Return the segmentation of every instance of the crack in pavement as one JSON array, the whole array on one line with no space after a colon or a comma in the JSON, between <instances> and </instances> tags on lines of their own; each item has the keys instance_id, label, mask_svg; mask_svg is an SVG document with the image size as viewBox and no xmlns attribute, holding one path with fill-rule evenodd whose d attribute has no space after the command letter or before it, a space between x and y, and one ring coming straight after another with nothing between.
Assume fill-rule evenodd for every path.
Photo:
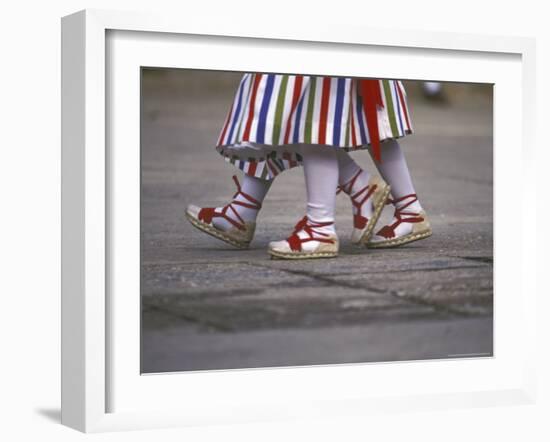
<instances>
[{"instance_id":1,"label":"crack in pavement","mask_svg":"<svg viewBox=\"0 0 550 442\"><path fill-rule=\"evenodd\" d=\"M142 304L141 316L142 314L142 322L144 313L155 312L170 316L176 319L186 321L190 323L205 327L221 332L230 332L234 331L233 328L224 325L213 321L207 320L183 313L180 309L176 312L166 309L161 306L153 304L148 304L144 307Z\"/></svg>"},{"instance_id":2,"label":"crack in pavement","mask_svg":"<svg viewBox=\"0 0 550 442\"><path fill-rule=\"evenodd\" d=\"M419 271L422 272L426 271L427 272L448 270L475 269L479 268L483 268L485 266L473 265L458 265L460 266L444 267L424 267L404 269L389 269L385 271L362 271L362 274L370 274L372 275L384 273L400 273L415 272ZM356 274L356 272L340 272L336 273L330 273L325 275L330 277L337 276L348 276Z\"/></svg>"},{"instance_id":3,"label":"crack in pavement","mask_svg":"<svg viewBox=\"0 0 550 442\"><path fill-rule=\"evenodd\" d=\"M483 257L467 256L450 256L448 257L454 258L458 258L471 261L484 263L485 264L493 264L493 257L481 256Z\"/></svg>"},{"instance_id":4,"label":"crack in pavement","mask_svg":"<svg viewBox=\"0 0 550 442\"><path fill-rule=\"evenodd\" d=\"M295 270L279 268L279 270L286 272L290 274L308 277L316 280L321 281L330 286L340 287L357 290L364 290L380 294L388 294L402 301L406 301L415 304L431 308L437 312L450 315L456 315L464 317L468 317L473 316L472 312L467 312L459 308L448 306L444 306L439 303L431 301L412 295L405 296L400 294L399 291L384 289L364 284L359 285L349 282L336 280L330 277L303 270ZM266 265L257 263L250 263L251 266L266 268Z\"/></svg>"},{"instance_id":5,"label":"crack in pavement","mask_svg":"<svg viewBox=\"0 0 550 442\"><path fill-rule=\"evenodd\" d=\"M323 286L330 286L375 293L389 295L411 305L417 305L430 308L437 313L454 316L467 317L478 316L488 314L485 308L481 308L475 311L458 306L443 305L436 301L432 301L410 294L405 294L400 290L383 289L376 286L335 279L338 276L354 275L356 272L321 274L306 270L292 269L271 266L267 263L261 263L244 260L233 263L266 269L303 277L321 284ZM153 311L181 320L221 332L229 332L234 331L233 327L201 317L185 313L180 310L176 312L159 304L142 301L142 314ZM447 256L451 258L457 258L484 264L482 265L468 265L437 267L424 267L413 269L406 269L390 270L389 272L428 272L445 270L485 268L492 263L492 257ZM234 288L236 289L208 290L209 295L221 295L225 296L233 294L240 296L244 294L258 294L264 290L257 289ZM160 296L181 295L181 291L171 293L164 293ZM281 283L270 284L264 288L281 287ZM226 265L225 261L209 262L214 265ZM155 293L141 295L148 297L150 302ZM367 272L362 274L379 274L384 272ZM181 263L185 265L199 264L195 263ZM201 295L195 292L194 297ZM290 285L295 287L296 283ZM158 264L154 267L163 265Z\"/></svg>"},{"instance_id":6,"label":"crack in pavement","mask_svg":"<svg viewBox=\"0 0 550 442\"><path fill-rule=\"evenodd\" d=\"M193 261L173 261L159 262L157 261L153 263L142 262L140 265L150 267L177 266L182 266L207 265L214 265L241 264L245 265L250 264L250 261L244 260L243 261L237 260L218 261L206 260L203 261L197 260Z\"/></svg>"},{"instance_id":7,"label":"crack in pavement","mask_svg":"<svg viewBox=\"0 0 550 442\"><path fill-rule=\"evenodd\" d=\"M243 261L212 261L174 262L159 263L151 264L143 263L142 266L147 266L148 268L170 266L191 266L204 264L213 265L226 265L229 263L232 265L241 265L260 266L260 267L272 270L281 270L281 268L265 264L261 265L256 261L252 262L252 261L245 260ZM475 268L483 268L486 266L474 265L459 265L455 266L425 267L398 269L391 269L387 270L388 273L401 272L426 271L436 271L462 269ZM456 258L487 264L493 264L493 257L470 257L446 255L447 258ZM383 271L367 271L369 270L361 272L364 274L376 274L383 273ZM339 272L338 275L351 275L355 272ZM329 274L328 276L333 276L333 274Z\"/></svg>"}]
</instances>

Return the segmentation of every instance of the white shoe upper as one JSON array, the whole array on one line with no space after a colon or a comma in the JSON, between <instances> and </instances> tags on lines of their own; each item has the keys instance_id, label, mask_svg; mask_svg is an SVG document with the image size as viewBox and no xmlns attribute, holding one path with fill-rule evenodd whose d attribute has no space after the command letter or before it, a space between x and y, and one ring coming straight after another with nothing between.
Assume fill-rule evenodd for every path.
<instances>
[{"instance_id":1,"label":"white shoe upper","mask_svg":"<svg viewBox=\"0 0 550 442\"><path fill-rule=\"evenodd\" d=\"M396 238L400 238L413 232L413 223L401 222L403 223L399 224L393 229L395 236L391 237L387 237L379 234L380 230L371 237L370 242L376 243L377 242L381 242ZM398 221L396 218L393 218L391 223L388 225L392 225Z\"/></svg>"},{"instance_id":2,"label":"white shoe upper","mask_svg":"<svg viewBox=\"0 0 550 442\"><path fill-rule=\"evenodd\" d=\"M198 215L201 209L201 208L195 205L191 204L189 205L188 205L186 210L187 214L193 217L194 218L198 219Z\"/></svg>"},{"instance_id":3,"label":"white shoe upper","mask_svg":"<svg viewBox=\"0 0 550 442\"><path fill-rule=\"evenodd\" d=\"M321 248L325 248L329 244L338 244L338 239L332 222L321 223L317 223L307 220L307 223L300 228L300 223L296 226L300 229L294 232L288 239L269 242L269 250L284 253L292 253L298 251L293 249L289 241L293 241L293 237L297 237L296 242L299 248L298 252L303 253L312 253L317 251ZM320 238L320 241L315 240Z\"/></svg>"}]
</instances>

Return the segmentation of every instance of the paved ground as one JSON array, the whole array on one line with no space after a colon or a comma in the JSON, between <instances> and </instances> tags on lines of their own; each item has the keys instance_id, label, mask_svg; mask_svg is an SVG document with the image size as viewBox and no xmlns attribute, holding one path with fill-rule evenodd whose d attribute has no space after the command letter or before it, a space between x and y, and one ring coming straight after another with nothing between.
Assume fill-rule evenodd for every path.
<instances>
[{"instance_id":1,"label":"paved ground","mask_svg":"<svg viewBox=\"0 0 550 442\"><path fill-rule=\"evenodd\" d=\"M450 87L452 106L429 106L409 88L415 134L402 141L424 206L430 216L434 231L432 238L399 249L370 251L356 249L346 241L351 231L351 206L343 195L338 200L337 228L342 241L341 256L332 260L292 262L270 260L265 250L269 240L283 238L304 210L305 195L301 168L285 173L274 184L260 216L256 237L250 250L238 251L193 229L182 216L187 204L222 205L233 192L231 178L236 169L224 162L213 147L239 75L229 74L221 81L208 74L200 77L183 72L167 74L145 74L143 85L142 146L142 372L148 372L423 359L492 354L493 251L492 220L492 116L490 96L486 90ZM372 169L372 164L364 151L353 155L362 164Z\"/></svg>"}]
</instances>

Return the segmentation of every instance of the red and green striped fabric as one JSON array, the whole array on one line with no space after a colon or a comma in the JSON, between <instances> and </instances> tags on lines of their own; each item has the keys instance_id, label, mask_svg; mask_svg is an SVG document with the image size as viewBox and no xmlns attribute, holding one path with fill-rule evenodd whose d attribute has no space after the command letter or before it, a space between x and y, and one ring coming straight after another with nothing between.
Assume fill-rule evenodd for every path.
<instances>
[{"instance_id":1,"label":"red and green striped fabric","mask_svg":"<svg viewBox=\"0 0 550 442\"><path fill-rule=\"evenodd\" d=\"M370 144L369 133L361 96L358 89L358 79L338 77L324 77L251 73L243 76L217 142L217 149L229 161L249 175L270 179L286 169L300 165L301 159L297 145L302 144L328 145L349 150L364 148ZM396 80L378 80L383 103L377 112L380 141L392 138L398 138L411 133L412 129L404 88L401 82ZM242 145L255 147L251 156L251 149L243 149Z\"/></svg>"}]
</instances>

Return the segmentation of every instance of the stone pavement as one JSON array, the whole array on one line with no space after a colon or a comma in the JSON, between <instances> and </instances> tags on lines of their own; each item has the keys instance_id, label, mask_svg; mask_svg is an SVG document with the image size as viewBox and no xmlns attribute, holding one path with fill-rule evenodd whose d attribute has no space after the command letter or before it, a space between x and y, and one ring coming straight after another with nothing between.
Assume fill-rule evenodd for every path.
<instances>
[{"instance_id":1,"label":"stone pavement","mask_svg":"<svg viewBox=\"0 0 550 442\"><path fill-rule=\"evenodd\" d=\"M283 238L304 212L305 198L302 169L298 168L278 176L264 204L255 237L250 250L237 250L194 229L182 215L187 204L222 206L234 192L231 176L237 171L220 157L213 147L240 75L227 73L221 81L213 72L199 76L181 71L168 73L146 73L143 83L142 141L142 372L148 372L404 360L492 355L493 256L492 117L490 94L480 88L449 87L452 106L428 105L409 87L415 134L402 141L419 195L435 230L431 238L398 249L364 250L350 246L351 206L345 195L338 197L337 228L341 241L341 254L337 259L294 262L270 260L265 248L270 240ZM375 170L366 152L355 152L354 159L371 170Z\"/></svg>"}]
</instances>

